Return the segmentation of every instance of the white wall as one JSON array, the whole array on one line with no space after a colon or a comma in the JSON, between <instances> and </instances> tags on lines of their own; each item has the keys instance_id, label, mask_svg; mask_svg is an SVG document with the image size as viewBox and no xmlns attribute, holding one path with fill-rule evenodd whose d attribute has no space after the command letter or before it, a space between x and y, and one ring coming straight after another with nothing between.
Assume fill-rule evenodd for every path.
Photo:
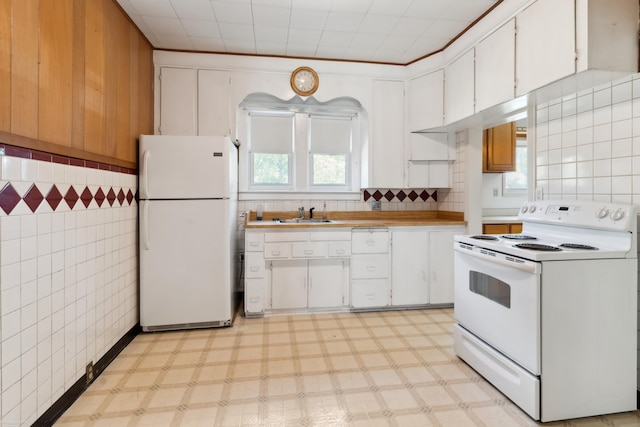
<instances>
[{"instance_id":1,"label":"white wall","mask_svg":"<svg viewBox=\"0 0 640 427\"><path fill-rule=\"evenodd\" d=\"M137 206L135 200L113 201L113 205L105 198L100 208L95 198L84 198L91 203L86 208L82 199L78 199L72 209L63 198L55 209L44 199L33 213L24 198L35 189L45 198L56 188L64 198L71 186L80 197L87 187L93 197L101 188L106 198L110 189L117 195L121 189L125 195L136 192L136 176L131 174L0 155L0 193L11 186L22 199L9 214L0 208L0 316L1 376L0 425L30 425L84 374L87 363L99 359L138 322L137 277Z\"/></svg>"}]
</instances>

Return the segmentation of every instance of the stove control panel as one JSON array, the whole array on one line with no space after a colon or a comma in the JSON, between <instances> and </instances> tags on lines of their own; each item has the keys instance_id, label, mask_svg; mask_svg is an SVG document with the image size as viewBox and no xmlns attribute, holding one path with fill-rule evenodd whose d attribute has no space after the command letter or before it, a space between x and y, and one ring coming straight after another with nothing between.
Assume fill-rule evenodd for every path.
<instances>
[{"instance_id":1,"label":"stove control panel","mask_svg":"<svg viewBox=\"0 0 640 427\"><path fill-rule=\"evenodd\" d=\"M625 204L590 201L557 201L550 200L546 201L525 202L521 207L518 218L524 221L547 223L561 223L569 226L600 228L623 231L631 230L632 224L636 217L636 211L634 206Z\"/></svg>"}]
</instances>

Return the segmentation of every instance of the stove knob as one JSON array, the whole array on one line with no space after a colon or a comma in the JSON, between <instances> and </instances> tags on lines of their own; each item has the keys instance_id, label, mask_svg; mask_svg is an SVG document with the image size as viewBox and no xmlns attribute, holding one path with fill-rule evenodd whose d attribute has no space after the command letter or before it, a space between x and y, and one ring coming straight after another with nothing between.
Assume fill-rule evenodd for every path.
<instances>
[{"instance_id":1,"label":"stove knob","mask_svg":"<svg viewBox=\"0 0 640 427\"><path fill-rule=\"evenodd\" d=\"M605 218L609 213L609 211L606 207L602 207L602 208L596 211L596 218L601 219Z\"/></svg>"},{"instance_id":2,"label":"stove knob","mask_svg":"<svg viewBox=\"0 0 640 427\"><path fill-rule=\"evenodd\" d=\"M532 205L529 209L530 213L534 213L536 210L537 209L535 205Z\"/></svg>"},{"instance_id":3,"label":"stove knob","mask_svg":"<svg viewBox=\"0 0 640 427\"><path fill-rule=\"evenodd\" d=\"M625 215L625 211L621 209L619 209L617 210L611 214L611 220L614 221L618 221L624 217Z\"/></svg>"},{"instance_id":4,"label":"stove knob","mask_svg":"<svg viewBox=\"0 0 640 427\"><path fill-rule=\"evenodd\" d=\"M523 205L521 209L521 213L526 213L528 211L528 207L525 205Z\"/></svg>"}]
</instances>

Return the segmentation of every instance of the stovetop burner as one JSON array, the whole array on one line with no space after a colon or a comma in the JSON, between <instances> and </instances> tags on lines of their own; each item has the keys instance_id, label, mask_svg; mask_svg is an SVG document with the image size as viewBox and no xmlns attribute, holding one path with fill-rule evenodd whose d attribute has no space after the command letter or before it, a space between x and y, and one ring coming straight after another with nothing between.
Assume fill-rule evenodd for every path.
<instances>
[{"instance_id":1,"label":"stovetop burner","mask_svg":"<svg viewBox=\"0 0 640 427\"><path fill-rule=\"evenodd\" d=\"M500 237L502 237L507 239L516 240L537 240L537 238L533 236L522 234L505 234Z\"/></svg>"},{"instance_id":2,"label":"stovetop burner","mask_svg":"<svg viewBox=\"0 0 640 427\"><path fill-rule=\"evenodd\" d=\"M513 246L518 248L525 249L541 251L549 251L547 252L556 251L561 251L562 249L558 247L549 245L532 243L520 243L522 244L517 244Z\"/></svg>"},{"instance_id":3,"label":"stovetop burner","mask_svg":"<svg viewBox=\"0 0 640 427\"><path fill-rule=\"evenodd\" d=\"M560 247L572 249L594 250L598 250L598 248L593 246L581 244L569 243L564 243L559 245Z\"/></svg>"},{"instance_id":4,"label":"stovetop burner","mask_svg":"<svg viewBox=\"0 0 640 427\"><path fill-rule=\"evenodd\" d=\"M475 235L470 237L473 239L482 240L499 240L498 237L490 235Z\"/></svg>"}]
</instances>

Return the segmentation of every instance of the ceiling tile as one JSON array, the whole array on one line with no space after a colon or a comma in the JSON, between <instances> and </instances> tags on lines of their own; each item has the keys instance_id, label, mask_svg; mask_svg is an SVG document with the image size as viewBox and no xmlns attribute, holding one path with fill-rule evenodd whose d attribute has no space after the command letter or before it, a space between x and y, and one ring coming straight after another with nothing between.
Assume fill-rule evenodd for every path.
<instances>
[{"instance_id":1,"label":"ceiling tile","mask_svg":"<svg viewBox=\"0 0 640 427\"><path fill-rule=\"evenodd\" d=\"M440 35L445 31L449 31L454 30L454 34L457 34L461 32L468 26L467 22L460 21L456 21L444 20L438 19L431 24L425 31L421 36L426 37L441 38Z\"/></svg>"},{"instance_id":2,"label":"ceiling tile","mask_svg":"<svg viewBox=\"0 0 640 427\"><path fill-rule=\"evenodd\" d=\"M399 35L394 33L386 37L378 47L378 51L396 52L400 54L404 53L406 50L406 46L410 46L416 38L409 36Z\"/></svg>"},{"instance_id":3,"label":"ceiling tile","mask_svg":"<svg viewBox=\"0 0 640 427\"><path fill-rule=\"evenodd\" d=\"M396 24L393 30L393 34L412 36L416 37L422 35L429 26L433 23L434 19L423 18L401 17Z\"/></svg>"},{"instance_id":4,"label":"ceiling tile","mask_svg":"<svg viewBox=\"0 0 640 427\"><path fill-rule=\"evenodd\" d=\"M279 43L282 45L286 45L288 39L289 31L287 28L278 27L256 26L254 30L255 30L255 38L256 44L260 43L265 44L274 44Z\"/></svg>"},{"instance_id":5,"label":"ceiling tile","mask_svg":"<svg viewBox=\"0 0 640 427\"><path fill-rule=\"evenodd\" d=\"M316 29L324 29L329 12L325 11L302 9L292 9L290 24L291 28Z\"/></svg>"},{"instance_id":6,"label":"ceiling tile","mask_svg":"<svg viewBox=\"0 0 640 427\"><path fill-rule=\"evenodd\" d=\"M286 55L297 57L315 57L315 48L310 48L309 46L305 45L288 44L286 50Z\"/></svg>"},{"instance_id":7,"label":"ceiling tile","mask_svg":"<svg viewBox=\"0 0 640 427\"><path fill-rule=\"evenodd\" d=\"M345 55L346 56L350 58L353 58L353 60L365 61L369 61L372 57L375 52L374 50L364 50L352 48L347 48Z\"/></svg>"},{"instance_id":8,"label":"ceiling tile","mask_svg":"<svg viewBox=\"0 0 640 427\"><path fill-rule=\"evenodd\" d=\"M245 4L226 1L216 1L212 3L215 15L219 22L242 24L252 24L253 22L250 4Z\"/></svg>"},{"instance_id":9,"label":"ceiling tile","mask_svg":"<svg viewBox=\"0 0 640 427\"><path fill-rule=\"evenodd\" d=\"M198 37L215 38L220 39L221 35L218 26L215 21L202 21L196 20L184 19L180 21L185 29L187 34L192 37Z\"/></svg>"},{"instance_id":10,"label":"ceiling tile","mask_svg":"<svg viewBox=\"0 0 640 427\"><path fill-rule=\"evenodd\" d=\"M211 20L215 19L212 6L210 0L171 0L171 3L178 17L182 19Z\"/></svg>"},{"instance_id":11,"label":"ceiling tile","mask_svg":"<svg viewBox=\"0 0 640 427\"><path fill-rule=\"evenodd\" d=\"M333 47L325 46L318 46L316 53L316 57L321 58L331 58L342 59L346 51L346 45L341 46L343 47L337 46Z\"/></svg>"},{"instance_id":12,"label":"ceiling tile","mask_svg":"<svg viewBox=\"0 0 640 427\"><path fill-rule=\"evenodd\" d=\"M176 18L170 18L147 16L143 16L144 22L151 28L153 28L153 31L156 36L168 35L173 36L175 35L180 36L185 36L186 33L180 21Z\"/></svg>"},{"instance_id":13,"label":"ceiling tile","mask_svg":"<svg viewBox=\"0 0 640 427\"><path fill-rule=\"evenodd\" d=\"M196 50L216 52L224 52L226 51L224 43L222 39L217 38L195 37L190 37L191 40Z\"/></svg>"},{"instance_id":14,"label":"ceiling tile","mask_svg":"<svg viewBox=\"0 0 640 427\"><path fill-rule=\"evenodd\" d=\"M256 41L256 48L261 54L268 55L278 55L282 56L286 55L286 45L279 43L265 43Z\"/></svg>"},{"instance_id":15,"label":"ceiling tile","mask_svg":"<svg viewBox=\"0 0 640 427\"><path fill-rule=\"evenodd\" d=\"M319 43L319 47L348 47L356 32L340 32L324 31L320 39Z\"/></svg>"},{"instance_id":16,"label":"ceiling tile","mask_svg":"<svg viewBox=\"0 0 640 427\"><path fill-rule=\"evenodd\" d=\"M291 13L291 9L287 8L271 7L256 5L252 6L253 16L253 21L256 26L285 27L285 28L289 26Z\"/></svg>"},{"instance_id":17,"label":"ceiling tile","mask_svg":"<svg viewBox=\"0 0 640 427\"><path fill-rule=\"evenodd\" d=\"M439 0L415 0L409 7L406 11L404 15L409 17L420 18L438 18L444 11L448 6L448 2Z\"/></svg>"},{"instance_id":18,"label":"ceiling tile","mask_svg":"<svg viewBox=\"0 0 640 427\"><path fill-rule=\"evenodd\" d=\"M321 1L315 0L292 0L292 7L295 9L299 8L300 9L318 10L325 11L331 11L332 1L330 0L325 0Z\"/></svg>"},{"instance_id":19,"label":"ceiling tile","mask_svg":"<svg viewBox=\"0 0 640 427\"><path fill-rule=\"evenodd\" d=\"M242 41L249 41L253 43L254 39L254 33L253 26L244 24L236 24L225 22L220 22L219 25L220 31L224 40L226 45L227 40Z\"/></svg>"},{"instance_id":20,"label":"ceiling tile","mask_svg":"<svg viewBox=\"0 0 640 427\"><path fill-rule=\"evenodd\" d=\"M338 12L347 12L364 13L368 12L373 0L350 0L346 1L342 0L337 0L339 1L334 1L331 7L331 11Z\"/></svg>"},{"instance_id":21,"label":"ceiling tile","mask_svg":"<svg viewBox=\"0 0 640 427\"><path fill-rule=\"evenodd\" d=\"M367 14L364 18L358 32L364 33L383 34L387 34L391 32L395 26L400 17Z\"/></svg>"},{"instance_id":22,"label":"ceiling tile","mask_svg":"<svg viewBox=\"0 0 640 427\"><path fill-rule=\"evenodd\" d=\"M255 44L253 41L247 42L249 41L231 40L225 40L225 46L227 51L230 52L252 54L256 54Z\"/></svg>"},{"instance_id":23,"label":"ceiling tile","mask_svg":"<svg viewBox=\"0 0 640 427\"><path fill-rule=\"evenodd\" d=\"M347 13L337 12L330 12L328 16L327 21L325 25L325 30L332 31L354 32L358 30L364 18L364 14Z\"/></svg>"},{"instance_id":24,"label":"ceiling tile","mask_svg":"<svg viewBox=\"0 0 640 427\"><path fill-rule=\"evenodd\" d=\"M175 12L169 0L135 0L135 3L132 3L139 15L149 16L164 17L176 17Z\"/></svg>"},{"instance_id":25,"label":"ceiling tile","mask_svg":"<svg viewBox=\"0 0 640 427\"><path fill-rule=\"evenodd\" d=\"M166 35L158 35L157 38L159 42L168 49L185 49L192 50L194 47L192 42L190 38L186 36Z\"/></svg>"},{"instance_id":26,"label":"ceiling tile","mask_svg":"<svg viewBox=\"0 0 640 427\"><path fill-rule=\"evenodd\" d=\"M413 1L414 0L396 0L392 1L386 0L373 0L372 4L368 12L374 14L394 16L400 16L404 15L406 11ZM425 0L415 0L418 1L427 1Z\"/></svg>"},{"instance_id":27,"label":"ceiling tile","mask_svg":"<svg viewBox=\"0 0 640 427\"><path fill-rule=\"evenodd\" d=\"M292 0L251 0L252 5L263 5L272 7L285 8L291 8L292 6Z\"/></svg>"},{"instance_id":28,"label":"ceiling tile","mask_svg":"<svg viewBox=\"0 0 640 427\"><path fill-rule=\"evenodd\" d=\"M295 45L306 46L311 46L316 47L322 35L322 32L318 30L311 30L291 29L289 32L289 36L288 38L289 44Z\"/></svg>"},{"instance_id":29,"label":"ceiling tile","mask_svg":"<svg viewBox=\"0 0 640 427\"><path fill-rule=\"evenodd\" d=\"M378 47L384 40L387 36L380 34L367 34L359 33L354 36L349 46L351 48L366 50L376 50Z\"/></svg>"}]
</instances>

